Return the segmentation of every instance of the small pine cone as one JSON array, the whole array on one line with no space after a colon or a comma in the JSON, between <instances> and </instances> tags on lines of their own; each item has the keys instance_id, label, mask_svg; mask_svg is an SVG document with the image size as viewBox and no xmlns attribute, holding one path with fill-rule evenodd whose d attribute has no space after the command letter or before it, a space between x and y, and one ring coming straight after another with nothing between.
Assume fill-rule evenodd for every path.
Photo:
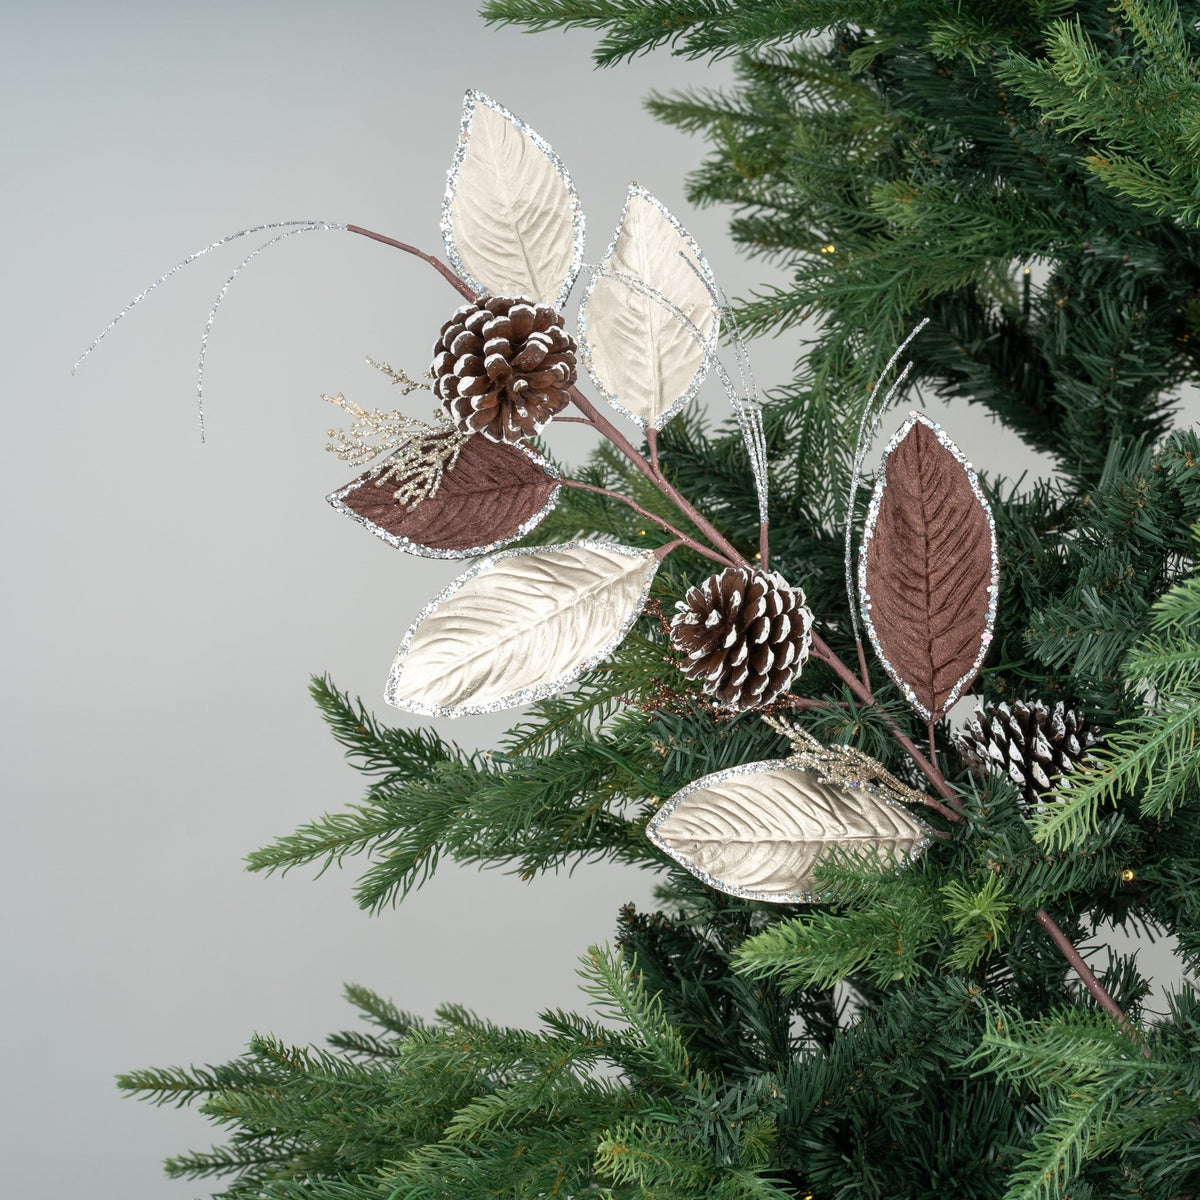
<instances>
[{"instance_id":1,"label":"small pine cone","mask_svg":"<svg viewBox=\"0 0 1200 1200\"><path fill-rule=\"evenodd\" d=\"M788 689L809 654L813 613L806 607L804 590L790 586L779 574L756 569L730 568L689 589L685 600L677 602L670 634L672 645L687 657L680 668L689 679L701 682L703 689L724 705L740 710L768 705Z\"/></svg>"},{"instance_id":2,"label":"small pine cone","mask_svg":"<svg viewBox=\"0 0 1200 1200\"><path fill-rule=\"evenodd\" d=\"M1030 705L1017 701L1011 707L1006 703L977 708L974 715L955 737L955 744L970 770L980 774L985 768L1005 773L1022 791L1022 811L1027 815L1052 791L1069 786L1068 781L1055 782L1081 764L1089 766L1089 750L1102 742L1102 736L1072 709L1066 709L1060 700L1052 711L1039 700Z\"/></svg>"},{"instance_id":3,"label":"small pine cone","mask_svg":"<svg viewBox=\"0 0 1200 1200\"><path fill-rule=\"evenodd\" d=\"M568 404L567 391L577 378L576 343L565 331L563 317L550 306L519 298L487 297L460 307L441 329L432 366L435 393L458 428L467 433L478 432L494 442L516 443L533 436Z\"/></svg>"}]
</instances>

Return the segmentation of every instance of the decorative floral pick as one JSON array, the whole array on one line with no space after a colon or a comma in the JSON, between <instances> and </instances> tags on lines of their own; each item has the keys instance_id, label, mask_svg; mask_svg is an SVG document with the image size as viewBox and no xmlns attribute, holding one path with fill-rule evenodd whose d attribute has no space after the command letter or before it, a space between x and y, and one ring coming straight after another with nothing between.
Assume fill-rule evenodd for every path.
<instances>
[{"instance_id":1,"label":"decorative floral pick","mask_svg":"<svg viewBox=\"0 0 1200 1200\"><path fill-rule=\"evenodd\" d=\"M363 227L325 222L284 222L248 230L205 248L166 274L248 232L273 231L226 283L265 247L300 232L339 228L397 248L432 264L464 301L430 332L431 363L422 380L375 363L405 395L428 388L439 402L432 422L327 396L352 419L349 428L331 431L330 450L363 472L328 496L330 504L392 547L416 555L476 560L416 617L403 639L387 680L385 700L407 712L450 717L494 711L538 699L569 686L616 651L642 612L661 561L682 546L711 561L715 570L688 590L667 630L681 673L725 714L802 709L824 703L791 691L811 658L826 664L862 704L874 704L861 645L858 677L824 644L804 592L769 565L768 475L761 409L746 354L702 250L664 205L638 184L630 187L611 245L589 277L574 330L562 310L583 267L584 217L570 173L546 140L493 99L468 91L442 209L442 230L450 263ZM868 512L859 565L862 618L877 653L917 710L930 720L944 713L978 672L990 640L998 591L994 525L974 471L935 423L913 413L889 444ZM787 759L746 764L696 780L673 796L650 821L647 834L667 855L713 886L747 898L796 903L820 899L813 871L836 849L862 852L887 868L920 855L932 833L908 806L930 807L954 821L957 810L896 780L878 762L848 747L825 748L792 724L775 725L793 744ZM690 402L711 373L730 401L758 498L760 537L754 563L672 485L659 459L658 431ZM619 493L561 475L531 443L567 413L605 439L677 510L690 533ZM631 507L656 535L656 548L627 546L598 537L494 553L537 527L566 488L589 490ZM615 411L632 420L646 438L643 452L579 390L581 367ZM896 736L945 799L953 795L935 766L896 728ZM736 358L737 388L716 352L723 320ZM862 446L856 452L851 499L862 470ZM906 367L883 399L885 409L906 376Z\"/></svg>"}]
</instances>

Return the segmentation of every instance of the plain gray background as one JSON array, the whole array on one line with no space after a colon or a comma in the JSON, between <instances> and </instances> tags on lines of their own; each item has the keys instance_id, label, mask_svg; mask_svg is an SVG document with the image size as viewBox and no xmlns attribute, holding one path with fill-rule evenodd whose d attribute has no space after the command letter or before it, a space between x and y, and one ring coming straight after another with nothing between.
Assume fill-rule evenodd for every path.
<instances>
[{"instance_id":1,"label":"plain gray background","mask_svg":"<svg viewBox=\"0 0 1200 1200\"><path fill-rule=\"evenodd\" d=\"M9 4L0 18L3 244L5 567L3 1104L0 1191L10 1196L122 1198L208 1194L208 1185L163 1181L160 1158L214 1140L195 1114L153 1110L117 1096L112 1075L139 1066L225 1061L258 1029L305 1043L351 1023L340 985L357 980L426 1015L442 1000L460 1001L499 1021L530 1024L541 1007L579 1005L574 961L591 941L607 939L619 904L649 898L650 879L601 866L525 884L506 874L445 868L397 911L371 920L350 899L356 863L312 883L310 871L270 880L243 873L241 856L318 813L354 802L361 788L307 699L307 676L324 670L375 708L398 640L414 615L461 568L402 557L327 507L322 497L352 474L322 449L335 414L318 396L340 390L368 407L392 407L395 394L362 360L367 353L419 374L456 295L426 265L344 232L297 236L257 258L232 287L211 338L206 386L209 444L198 443L194 367L208 307L252 240L193 264L132 313L71 378L68 367L121 305L186 253L247 225L299 216L357 223L440 252L437 215L466 87L483 89L543 133L571 168L589 219L588 261L601 257L631 178L670 205L704 247L720 283L735 296L772 277L769 268L737 259L724 231L727 213L690 209L681 183L703 146L655 124L639 107L649 88L725 81L727 70L653 55L604 74L591 71L589 36L488 31L469 0L383 4L354 0L334 8L307 3ZM943 418L979 466L1014 471L1037 465L973 413ZM753 347L763 384L786 380L797 345L784 340ZM501 723L466 719L450 728L463 742L487 744ZM583 448L569 437L556 443L569 458Z\"/></svg>"}]
</instances>

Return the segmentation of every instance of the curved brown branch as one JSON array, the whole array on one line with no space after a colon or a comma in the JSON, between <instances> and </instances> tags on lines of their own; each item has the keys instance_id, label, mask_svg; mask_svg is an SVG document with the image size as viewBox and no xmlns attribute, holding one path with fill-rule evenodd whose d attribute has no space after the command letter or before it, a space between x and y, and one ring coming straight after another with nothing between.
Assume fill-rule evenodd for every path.
<instances>
[{"instance_id":1,"label":"curved brown branch","mask_svg":"<svg viewBox=\"0 0 1200 1200\"><path fill-rule=\"evenodd\" d=\"M410 245L352 224L345 227L348 232L354 233L368 238L418 257L431 265L462 295L469 300L477 300L477 294L454 273L448 266L435 256L426 253Z\"/></svg>"}]
</instances>

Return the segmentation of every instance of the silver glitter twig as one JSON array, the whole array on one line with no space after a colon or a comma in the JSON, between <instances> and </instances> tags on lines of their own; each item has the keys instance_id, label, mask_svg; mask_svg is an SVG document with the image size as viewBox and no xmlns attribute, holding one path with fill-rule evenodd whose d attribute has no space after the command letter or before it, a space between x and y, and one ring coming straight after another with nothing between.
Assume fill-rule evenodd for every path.
<instances>
[{"instance_id":1,"label":"silver glitter twig","mask_svg":"<svg viewBox=\"0 0 1200 1200\"><path fill-rule=\"evenodd\" d=\"M107 335L125 316L154 290L172 276L197 259L223 246L248 235L272 229L294 226L319 226L321 222L314 220L289 220L262 224L232 233L191 254L171 268L131 300L94 339L73 365L71 369L73 375L82 363Z\"/></svg>"},{"instance_id":2,"label":"silver glitter twig","mask_svg":"<svg viewBox=\"0 0 1200 1200\"><path fill-rule=\"evenodd\" d=\"M203 405L203 380L208 341L219 308L233 282L244 268L257 256L272 245L296 234L324 230L345 230L347 225L320 221L304 224L275 235L244 258L226 280L210 310L201 340L197 381L197 403L199 428L201 441L205 442L205 427Z\"/></svg>"},{"instance_id":3,"label":"silver glitter twig","mask_svg":"<svg viewBox=\"0 0 1200 1200\"><path fill-rule=\"evenodd\" d=\"M755 481L759 507L761 535L760 553L763 569L767 568L768 488L768 456L762 419L762 404L750 361L749 353L725 293L714 284L711 292L725 321L734 351L736 365L742 384L741 392L727 391L746 445Z\"/></svg>"},{"instance_id":4,"label":"silver glitter twig","mask_svg":"<svg viewBox=\"0 0 1200 1200\"><path fill-rule=\"evenodd\" d=\"M885 395L881 404L876 399L884 380L907 348L929 323L929 318L923 318L912 330L894 351L876 381L861 419L856 444L847 501L845 537L845 580L852 630L856 643L861 643L861 634L858 617L858 605L854 580L852 545L854 510L869 441L874 437L879 423L890 406L895 395L907 380L912 368L911 362L906 365Z\"/></svg>"},{"instance_id":5,"label":"silver glitter twig","mask_svg":"<svg viewBox=\"0 0 1200 1200\"><path fill-rule=\"evenodd\" d=\"M740 392L735 388L713 350L710 356L722 381L746 446L756 487L760 519L760 559L765 570L768 556L767 534L768 524L768 458L761 412L762 406L747 347L741 334L730 302L724 291L689 258L681 254L685 262L709 293L719 318L726 324L734 354L736 366L742 386Z\"/></svg>"}]
</instances>

